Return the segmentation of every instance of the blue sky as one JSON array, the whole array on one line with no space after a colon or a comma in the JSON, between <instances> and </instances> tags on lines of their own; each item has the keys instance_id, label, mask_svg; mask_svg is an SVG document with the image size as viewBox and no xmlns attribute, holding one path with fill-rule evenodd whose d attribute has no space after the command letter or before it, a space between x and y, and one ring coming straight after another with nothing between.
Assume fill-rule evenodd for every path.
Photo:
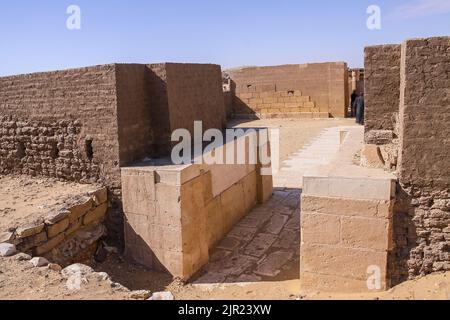
<instances>
[{"instance_id":1,"label":"blue sky","mask_svg":"<svg viewBox=\"0 0 450 320\"><path fill-rule=\"evenodd\" d=\"M170 61L175 62L217 63L225 68L246 65L270 65L327 61L346 61L351 66L358 67L363 65L363 48L367 45L402 42L405 38L441 35L450 35L450 0L316 0L312 1L298 0L230 0L226 1L206 0L162 0L158 1L130 0L126 1L112 0L16 0L0 2L0 75L16 74L117 62L128 62L141 63ZM67 7L73 3L81 8L81 30L70 30L66 29ZM382 30L371 30L366 27L367 7L374 4L381 8Z\"/></svg>"}]
</instances>

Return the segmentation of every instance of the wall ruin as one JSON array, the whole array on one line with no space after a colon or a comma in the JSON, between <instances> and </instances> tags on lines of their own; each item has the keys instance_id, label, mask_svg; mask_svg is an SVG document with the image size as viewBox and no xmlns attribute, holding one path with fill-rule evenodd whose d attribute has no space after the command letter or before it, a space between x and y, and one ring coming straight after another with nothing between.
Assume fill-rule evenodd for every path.
<instances>
[{"instance_id":1,"label":"wall ruin","mask_svg":"<svg viewBox=\"0 0 450 320\"><path fill-rule=\"evenodd\" d=\"M310 113L311 118L313 113L326 113L334 117L345 117L349 102L348 91L348 76L347 65L341 61L334 63L320 63L296 65L287 65L268 67L250 67L230 70L226 71L236 86L236 98L234 102L234 115L254 115L258 116L268 114L293 114L292 108L296 108L295 113ZM294 100L290 102L290 96L302 96L301 101Z\"/></svg>"},{"instance_id":2,"label":"wall ruin","mask_svg":"<svg viewBox=\"0 0 450 320\"><path fill-rule=\"evenodd\" d=\"M450 164L447 153L450 148L448 124L450 112L450 84L449 80L450 68L450 37L435 38L408 40L400 45L377 46L366 48L366 143L377 145L382 155L381 160L395 165L398 180L396 204L394 210L394 235L395 248L390 258L389 273L394 285L411 278L439 271L450 270Z\"/></svg>"}]
</instances>

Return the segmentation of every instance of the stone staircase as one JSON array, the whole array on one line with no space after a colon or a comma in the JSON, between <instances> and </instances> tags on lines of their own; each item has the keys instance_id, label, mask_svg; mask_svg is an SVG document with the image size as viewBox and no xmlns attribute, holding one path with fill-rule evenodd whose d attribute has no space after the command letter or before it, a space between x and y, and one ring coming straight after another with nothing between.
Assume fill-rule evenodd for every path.
<instances>
[{"instance_id":1,"label":"stone staircase","mask_svg":"<svg viewBox=\"0 0 450 320\"><path fill-rule=\"evenodd\" d=\"M343 126L324 129L321 134L297 152L291 155L290 158L281 163L279 172L274 175L274 187L283 188L290 188L301 189L303 186L303 176L310 170L317 166L329 164L337 153L341 145L341 132L348 128L344 126Z\"/></svg>"}]
</instances>

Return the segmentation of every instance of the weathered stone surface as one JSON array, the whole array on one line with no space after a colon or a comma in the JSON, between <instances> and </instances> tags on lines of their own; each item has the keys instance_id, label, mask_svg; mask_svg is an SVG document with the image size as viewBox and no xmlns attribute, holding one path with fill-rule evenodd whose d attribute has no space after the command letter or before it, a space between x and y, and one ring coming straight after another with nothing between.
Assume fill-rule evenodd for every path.
<instances>
[{"instance_id":1,"label":"weathered stone surface","mask_svg":"<svg viewBox=\"0 0 450 320\"><path fill-rule=\"evenodd\" d=\"M16 255L15 258L18 261L28 261L32 259L32 256L29 255L24 253L20 253Z\"/></svg>"},{"instance_id":2,"label":"weathered stone surface","mask_svg":"<svg viewBox=\"0 0 450 320\"><path fill-rule=\"evenodd\" d=\"M7 257L15 255L17 252L15 245L7 243L1 243L0 246L0 257Z\"/></svg>"},{"instance_id":3,"label":"weathered stone surface","mask_svg":"<svg viewBox=\"0 0 450 320\"><path fill-rule=\"evenodd\" d=\"M174 297L172 293L170 292L156 292L152 294L152 296L147 300L174 300Z\"/></svg>"},{"instance_id":4,"label":"weathered stone surface","mask_svg":"<svg viewBox=\"0 0 450 320\"><path fill-rule=\"evenodd\" d=\"M103 203L86 214L83 219L83 223L84 225L88 225L92 223L97 221L101 221L105 217L108 207L107 203Z\"/></svg>"},{"instance_id":5,"label":"weathered stone surface","mask_svg":"<svg viewBox=\"0 0 450 320\"><path fill-rule=\"evenodd\" d=\"M371 130L365 133L365 140L366 144L371 144L381 146L379 145L384 145L392 143L394 138L394 132L391 130Z\"/></svg>"},{"instance_id":6,"label":"weathered stone surface","mask_svg":"<svg viewBox=\"0 0 450 320\"><path fill-rule=\"evenodd\" d=\"M371 249L379 251L387 251L391 249L390 245L392 236L390 232L389 220L385 219L370 219L353 217L351 218L343 217L341 221L342 243L347 246L351 247L360 248Z\"/></svg>"},{"instance_id":7,"label":"weathered stone surface","mask_svg":"<svg viewBox=\"0 0 450 320\"><path fill-rule=\"evenodd\" d=\"M150 291L146 290L135 290L137 291L132 291L130 294L130 298L136 300L148 300L152 295L152 293Z\"/></svg>"},{"instance_id":8,"label":"weathered stone surface","mask_svg":"<svg viewBox=\"0 0 450 320\"><path fill-rule=\"evenodd\" d=\"M278 275L281 271L281 267L287 263L293 256L293 252L278 251L271 254L265 259L261 263L256 270L255 273L262 276L270 277L274 277Z\"/></svg>"},{"instance_id":9,"label":"weathered stone surface","mask_svg":"<svg viewBox=\"0 0 450 320\"><path fill-rule=\"evenodd\" d=\"M61 273L65 278L69 278L71 276L79 274L85 276L86 276L94 272L94 270L90 267L82 264L76 263L78 264L73 264L65 268L61 271Z\"/></svg>"},{"instance_id":10,"label":"weathered stone surface","mask_svg":"<svg viewBox=\"0 0 450 320\"><path fill-rule=\"evenodd\" d=\"M30 260L30 263L35 267L43 267L49 265L49 261L46 259L42 257L35 257Z\"/></svg>"},{"instance_id":11,"label":"weathered stone surface","mask_svg":"<svg viewBox=\"0 0 450 320\"><path fill-rule=\"evenodd\" d=\"M64 234L60 234L40 245L35 247L33 251L35 255L43 255L47 253L56 247L64 241L65 236Z\"/></svg>"},{"instance_id":12,"label":"weathered stone surface","mask_svg":"<svg viewBox=\"0 0 450 320\"><path fill-rule=\"evenodd\" d=\"M341 226L340 217L331 215L323 214L316 214L309 212L303 212L301 216L302 242L306 243L315 244L339 244L341 235Z\"/></svg>"},{"instance_id":13,"label":"weathered stone surface","mask_svg":"<svg viewBox=\"0 0 450 320\"><path fill-rule=\"evenodd\" d=\"M52 238L65 231L69 226L69 218L64 218L66 219L61 220L58 222L47 226L47 234L49 238Z\"/></svg>"},{"instance_id":14,"label":"weathered stone surface","mask_svg":"<svg viewBox=\"0 0 450 320\"><path fill-rule=\"evenodd\" d=\"M103 188L96 191L91 194L94 198L94 202L97 206L99 205L107 202L108 194L107 188Z\"/></svg>"},{"instance_id":15,"label":"weathered stone surface","mask_svg":"<svg viewBox=\"0 0 450 320\"><path fill-rule=\"evenodd\" d=\"M371 168L384 168L385 165L379 146L373 145L365 145L361 151L361 166Z\"/></svg>"},{"instance_id":16,"label":"weathered stone surface","mask_svg":"<svg viewBox=\"0 0 450 320\"><path fill-rule=\"evenodd\" d=\"M245 254L257 257L262 257L271 245L276 241L277 237L276 235L264 233L259 233L255 238L245 249Z\"/></svg>"},{"instance_id":17,"label":"weathered stone surface","mask_svg":"<svg viewBox=\"0 0 450 320\"><path fill-rule=\"evenodd\" d=\"M4 232L0 233L0 243L9 243L13 241L14 239L14 233L12 232L6 231L8 232Z\"/></svg>"},{"instance_id":18,"label":"weathered stone surface","mask_svg":"<svg viewBox=\"0 0 450 320\"><path fill-rule=\"evenodd\" d=\"M49 214L45 217L45 223L51 225L56 223L68 217L71 213L70 211L66 210L60 210L62 211L53 212Z\"/></svg>"},{"instance_id":19,"label":"weathered stone surface","mask_svg":"<svg viewBox=\"0 0 450 320\"><path fill-rule=\"evenodd\" d=\"M41 233L44 229L45 225L43 220L39 220L32 223L18 227L16 231L18 238L24 238L32 236Z\"/></svg>"},{"instance_id":20,"label":"weathered stone surface","mask_svg":"<svg viewBox=\"0 0 450 320\"><path fill-rule=\"evenodd\" d=\"M362 200L345 198L322 197L318 197L306 195L302 195L302 211L344 216L360 216L376 218L389 218L392 216L393 208L393 201Z\"/></svg>"},{"instance_id":21,"label":"weathered stone surface","mask_svg":"<svg viewBox=\"0 0 450 320\"><path fill-rule=\"evenodd\" d=\"M51 263L47 265L48 269L56 272L60 272L62 271L62 267L60 265L52 263Z\"/></svg>"},{"instance_id":22,"label":"weathered stone surface","mask_svg":"<svg viewBox=\"0 0 450 320\"><path fill-rule=\"evenodd\" d=\"M284 215L275 214L270 220L266 226L265 227L265 232L278 235L285 225L289 218L288 216Z\"/></svg>"}]
</instances>

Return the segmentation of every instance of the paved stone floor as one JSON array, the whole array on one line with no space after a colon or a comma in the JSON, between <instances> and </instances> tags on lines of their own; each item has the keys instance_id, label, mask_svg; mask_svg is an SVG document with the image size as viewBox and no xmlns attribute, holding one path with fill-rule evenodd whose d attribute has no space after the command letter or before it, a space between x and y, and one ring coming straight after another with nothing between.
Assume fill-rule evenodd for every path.
<instances>
[{"instance_id":1,"label":"paved stone floor","mask_svg":"<svg viewBox=\"0 0 450 320\"><path fill-rule=\"evenodd\" d=\"M273 197L263 205L257 207L237 224L232 230L218 245L211 253L210 262L204 269L203 275L194 282L198 284L203 283L220 283L290 280L299 278L299 251L300 229L300 190L296 189L276 188Z\"/></svg>"}]
</instances>

